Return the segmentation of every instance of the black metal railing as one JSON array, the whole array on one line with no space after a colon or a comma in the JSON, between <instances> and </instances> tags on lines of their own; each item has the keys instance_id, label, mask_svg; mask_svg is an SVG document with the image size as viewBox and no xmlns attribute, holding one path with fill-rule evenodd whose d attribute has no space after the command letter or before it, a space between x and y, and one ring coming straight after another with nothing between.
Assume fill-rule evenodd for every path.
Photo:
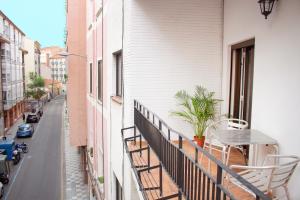
<instances>
[{"instance_id":1,"label":"black metal railing","mask_svg":"<svg viewBox=\"0 0 300 200\"><path fill-rule=\"evenodd\" d=\"M238 199L233 192L229 191L224 185L224 178L225 174L235 179L250 191L252 192L256 199L268 200L271 199L236 173L230 169L212 155L195 144L185 136L169 127L166 123L144 106L137 101L134 101L134 122L135 126L124 129L122 129L122 134L125 144L126 151L130 153L130 160L133 164L132 153L151 149L155 153L159 160L159 167L164 169L178 188L178 193L167 197L156 198L159 199L168 199L176 197L180 199L184 196L186 200L215 199ZM140 180L140 176L141 168L146 167L145 169L150 170L158 166L150 166L149 156L147 166L133 166L141 190L145 199L148 199L145 192L146 190ZM216 175L212 174L199 163L199 154L203 154L210 162L216 166ZM140 142L140 149L130 152L127 145L128 140L136 142L138 138ZM183 141L188 143L189 146L193 148L194 152L193 157L183 149ZM134 134L130 137L124 138L124 131L128 129L134 129ZM148 144L148 148L142 148L141 142L143 137ZM160 171L159 184L160 193L162 196L162 179ZM137 136L137 130L141 133Z\"/></svg>"}]
</instances>

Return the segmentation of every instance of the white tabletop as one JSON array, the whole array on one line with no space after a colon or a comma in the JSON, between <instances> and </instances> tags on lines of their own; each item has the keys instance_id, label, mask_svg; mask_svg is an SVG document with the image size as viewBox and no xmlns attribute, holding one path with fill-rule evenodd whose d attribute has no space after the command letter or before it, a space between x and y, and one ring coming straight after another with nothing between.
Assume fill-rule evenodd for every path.
<instances>
[{"instance_id":1,"label":"white tabletop","mask_svg":"<svg viewBox=\"0 0 300 200\"><path fill-rule=\"evenodd\" d=\"M276 140L257 130L252 129L234 130L230 130L226 129L220 130L216 129L218 130L212 130L212 135L213 133L214 138L225 145L242 145L261 144L268 144L272 145L273 144L277 144Z\"/></svg>"}]
</instances>

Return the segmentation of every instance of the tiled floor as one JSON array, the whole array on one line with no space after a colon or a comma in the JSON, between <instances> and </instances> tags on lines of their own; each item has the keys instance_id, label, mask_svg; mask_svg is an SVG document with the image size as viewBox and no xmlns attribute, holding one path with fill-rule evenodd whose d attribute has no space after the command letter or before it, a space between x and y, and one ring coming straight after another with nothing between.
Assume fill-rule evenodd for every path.
<instances>
[{"instance_id":1,"label":"tiled floor","mask_svg":"<svg viewBox=\"0 0 300 200\"><path fill-rule=\"evenodd\" d=\"M84 183L84 177L82 172L82 168L80 166L80 156L78 153L77 148L71 146L69 142L68 122L67 118L67 114L65 114L65 118L64 122L65 129L64 133L65 153L64 157L65 159L65 187L66 185L65 198L67 200L88 200L89 196L87 184Z\"/></svg>"},{"instance_id":2,"label":"tiled floor","mask_svg":"<svg viewBox=\"0 0 300 200\"><path fill-rule=\"evenodd\" d=\"M158 189L154 190L149 190L146 192L149 199L158 199L159 197L171 195L178 193L178 189L164 169L162 173L163 191L163 195L161 196ZM159 186L159 168L150 170L150 174L146 171L141 173L141 180L143 184L144 188L155 187ZM228 188L234 195L238 199L254 199L252 196L236 187L235 188L232 184L228 185L225 180L223 185L226 187L229 186ZM143 151L142 156L138 153L132 153L135 166L136 165L147 165L147 151ZM243 157L241 153L237 150L233 150L230 159L230 164L244 164L245 162ZM183 149L189 156L193 158L195 154L194 148L187 142L183 142ZM158 158L156 156L153 151L150 151L150 162L152 167L159 164ZM205 156L201 162L201 166L208 171L208 159ZM216 177L216 165L212 164L211 167L211 172L212 176ZM139 148L138 145L134 145L134 143L130 143L129 148L131 150ZM219 159L221 159L221 154L217 152L213 152L214 156ZM142 146L145 147L147 143L143 143ZM200 155L198 160L200 164ZM172 199L179 199L177 197Z\"/></svg>"}]
</instances>

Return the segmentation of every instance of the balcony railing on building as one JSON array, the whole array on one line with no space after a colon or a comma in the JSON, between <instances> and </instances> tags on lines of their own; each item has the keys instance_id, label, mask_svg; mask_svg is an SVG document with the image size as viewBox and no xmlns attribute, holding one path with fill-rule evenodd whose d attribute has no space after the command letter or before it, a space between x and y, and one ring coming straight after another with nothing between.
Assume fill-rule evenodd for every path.
<instances>
[{"instance_id":1,"label":"balcony railing on building","mask_svg":"<svg viewBox=\"0 0 300 200\"><path fill-rule=\"evenodd\" d=\"M0 33L0 41L8 43L10 42L9 33L9 28L6 24L5 26L4 24L3 29L4 27L3 32Z\"/></svg>"},{"instance_id":2,"label":"balcony railing on building","mask_svg":"<svg viewBox=\"0 0 300 200\"><path fill-rule=\"evenodd\" d=\"M128 153L132 168L137 180L139 188L143 195L144 199L155 199L159 200L176 198L181 199L194 200L214 199L218 200L223 199L239 199L246 194L236 188L230 187L230 182L226 177L231 177L230 180L234 179L239 182L254 194L249 198L266 200L270 198L226 166L212 155L198 146L192 141L182 134L175 131L171 128L162 120L139 102L134 101L134 126L122 129L122 136L126 152ZM205 157L204 161L200 161L200 155ZM208 161L210 161L210 167L208 167Z\"/></svg>"}]
</instances>

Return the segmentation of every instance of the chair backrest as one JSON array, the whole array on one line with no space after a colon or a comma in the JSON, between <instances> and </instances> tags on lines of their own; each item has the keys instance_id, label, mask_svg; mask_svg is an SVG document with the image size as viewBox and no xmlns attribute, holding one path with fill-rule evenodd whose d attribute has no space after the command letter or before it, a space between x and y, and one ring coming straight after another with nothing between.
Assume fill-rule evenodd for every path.
<instances>
[{"instance_id":1,"label":"chair backrest","mask_svg":"<svg viewBox=\"0 0 300 200\"><path fill-rule=\"evenodd\" d=\"M248 122L244 120L232 118L228 118L230 119L227 119L227 124L228 122L227 129L244 129L248 128Z\"/></svg>"},{"instance_id":2,"label":"chair backrest","mask_svg":"<svg viewBox=\"0 0 300 200\"><path fill-rule=\"evenodd\" d=\"M270 182L270 189L274 189L283 186L287 185L297 166L300 161L299 157L295 156L272 155L271 155L267 155L264 161L264 166L269 165L274 165L276 166L273 171Z\"/></svg>"},{"instance_id":3,"label":"chair backrest","mask_svg":"<svg viewBox=\"0 0 300 200\"><path fill-rule=\"evenodd\" d=\"M219 120L219 121L213 123L206 129L205 134L207 136L209 136L211 132L211 129L227 129L231 130L240 129L244 129L248 128L248 122L244 120L232 118L228 118L228 119Z\"/></svg>"}]
</instances>

